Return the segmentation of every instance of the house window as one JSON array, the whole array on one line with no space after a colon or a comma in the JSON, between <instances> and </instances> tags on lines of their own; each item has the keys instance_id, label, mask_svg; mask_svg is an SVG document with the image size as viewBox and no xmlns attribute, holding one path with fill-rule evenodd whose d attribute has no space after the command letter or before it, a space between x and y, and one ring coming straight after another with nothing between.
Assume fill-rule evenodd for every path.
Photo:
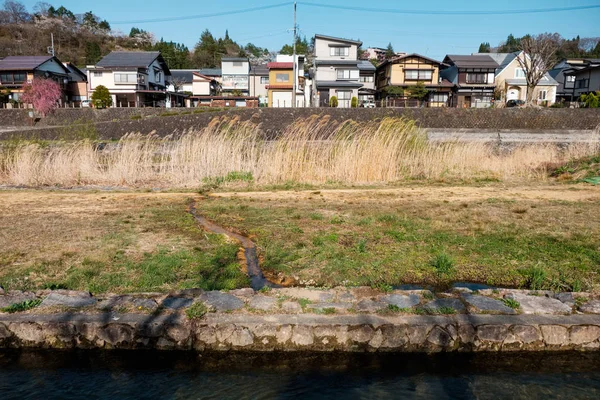
<instances>
[{"instance_id":1,"label":"house window","mask_svg":"<svg viewBox=\"0 0 600 400\"><path fill-rule=\"evenodd\" d=\"M155 74L155 82L159 82L161 81L162 75L161 71L156 71Z\"/></svg>"},{"instance_id":2,"label":"house window","mask_svg":"<svg viewBox=\"0 0 600 400\"><path fill-rule=\"evenodd\" d=\"M430 95L430 100L431 102L442 103L447 103L448 99L448 94L446 93L434 93Z\"/></svg>"},{"instance_id":3,"label":"house window","mask_svg":"<svg viewBox=\"0 0 600 400\"><path fill-rule=\"evenodd\" d=\"M351 99L352 91L342 91L338 90L337 93L338 96L338 100L349 100Z\"/></svg>"},{"instance_id":4,"label":"house window","mask_svg":"<svg viewBox=\"0 0 600 400\"><path fill-rule=\"evenodd\" d=\"M93 74L94 77L102 77L103 74L102 71L94 71Z\"/></svg>"},{"instance_id":5,"label":"house window","mask_svg":"<svg viewBox=\"0 0 600 400\"><path fill-rule=\"evenodd\" d=\"M241 67L243 66L243 62L233 62L233 67Z\"/></svg>"},{"instance_id":6,"label":"house window","mask_svg":"<svg viewBox=\"0 0 600 400\"><path fill-rule=\"evenodd\" d=\"M516 68L515 71L515 78L525 78L525 72L523 68Z\"/></svg>"},{"instance_id":7,"label":"house window","mask_svg":"<svg viewBox=\"0 0 600 400\"><path fill-rule=\"evenodd\" d=\"M333 56L341 56L339 57L345 56L349 56L349 47L331 47L330 50L330 55Z\"/></svg>"},{"instance_id":8,"label":"house window","mask_svg":"<svg viewBox=\"0 0 600 400\"><path fill-rule=\"evenodd\" d=\"M429 80L429 82L432 78L432 71L430 70L405 70L405 80Z\"/></svg>"},{"instance_id":9,"label":"house window","mask_svg":"<svg viewBox=\"0 0 600 400\"><path fill-rule=\"evenodd\" d=\"M4 74L0 74L0 82L4 83L13 84L18 84L23 83L26 81L27 77L25 73L2 73Z\"/></svg>"},{"instance_id":10,"label":"house window","mask_svg":"<svg viewBox=\"0 0 600 400\"><path fill-rule=\"evenodd\" d=\"M579 89L583 88L587 88L589 84L589 80L587 79L580 79L582 80L577 80L575 83L575 87Z\"/></svg>"},{"instance_id":11,"label":"house window","mask_svg":"<svg viewBox=\"0 0 600 400\"><path fill-rule=\"evenodd\" d=\"M546 100L547 98L547 91L545 90L540 90L538 93L538 100Z\"/></svg>"},{"instance_id":12,"label":"house window","mask_svg":"<svg viewBox=\"0 0 600 400\"><path fill-rule=\"evenodd\" d=\"M261 77L260 78L260 83L263 84L268 84L269 82L269 77L263 77L265 76Z\"/></svg>"},{"instance_id":13,"label":"house window","mask_svg":"<svg viewBox=\"0 0 600 400\"><path fill-rule=\"evenodd\" d=\"M359 71L357 70L343 69L339 69L336 71L337 75L337 79L340 80L347 80L351 79L354 80L358 80L359 78Z\"/></svg>"},{"instance_id":14,"label":"house window","mask_svg":"<svg viewBox=\"0 0 600 400\"><path fill-rule=\"evenodd\" d=\"M127 73L114 73L114 82L116 83L129 84L134 84L138 82L137 74Z\"/></svg>"},{"instance_id":15,"label":"house window","mask_svg":"<svg viewBox=\"0 0 600 400\"><path fill-rule=\"evenodd\" d=\"M289 74L277 73L276 76L276 82L280 83L289 82Z\"/></svg>"},{"instance_id":16,"label":"house window","mask_svg":"<svg viewBox=\"0 0 600 400\"><path fill-rule=\"evenodd\" d=\"M467 73L466 78L466 82L469 83L482 84L487 83L487 74L483 73Z\"/></svg>"},{"instance_id":17,"label":"house window","mask_svg":"<svg viewBox=\"0 0 600 400\"><path fill-rule=\"evenodd\" d=\"M374 82L374 77L372 76L360 76L359 81L362 82Z\"/></svg>"}]
</instances>

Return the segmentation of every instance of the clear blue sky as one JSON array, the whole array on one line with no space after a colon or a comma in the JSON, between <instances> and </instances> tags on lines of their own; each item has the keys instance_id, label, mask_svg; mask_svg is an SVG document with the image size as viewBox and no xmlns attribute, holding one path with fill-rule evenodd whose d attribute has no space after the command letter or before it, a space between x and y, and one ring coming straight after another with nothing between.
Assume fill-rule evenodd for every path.
<instances>
[{"instance_id":1,"label":"clear blue sky","mask_svg":"<svg viewBox=\"0 0 600 400\"><path fill-rule=\"evenodd\" d=\"M489 41L493 47L512 33L517 37L528 33L557 32L568 38L578 35L583 37L600 36L600 8L583 10L546 13L492 16L486 15L404 15L318 8L299 4L297 17L301 35L312 36L316 33L349 38L361 38L365 46L384 47L391 41L396 51L416 52L441 60L445 54L468 53L476 51L481 41ZM134 26L153 32L156 37L183 43L191 49L198 40L201 32L207 28L216 36L223 36L227 28L231 38L241 44L251 43L277 51L283 44L292 42L290 29L293 25L292 5L283 7L232 15L189 20L165 22L116 24L117 22L216 13L261 6L284 3L286 0L230 0L226 1L188 0L169 1L155 0L106 0L102 2L83 2L79 0L62 0L58 2L48 1L56 7L63 5L75 13L91 11L110 22L113 29L127 33ZM314 3L349 6L442 11L476 11L532 9L600 4L600 0L506 0L497 2L481 1L450 1L432 0L419 2L346 0L306 0ZM37 0L22 1L31 10Z\"/></svg>"}]
</instances>

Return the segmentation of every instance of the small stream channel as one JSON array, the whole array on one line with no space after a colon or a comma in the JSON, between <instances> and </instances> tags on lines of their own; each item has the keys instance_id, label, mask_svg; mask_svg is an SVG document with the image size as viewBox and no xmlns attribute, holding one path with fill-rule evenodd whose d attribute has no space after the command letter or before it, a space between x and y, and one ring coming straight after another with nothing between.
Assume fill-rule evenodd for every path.
<instances>
[{"instance_id":1,"label":"small stream channel","mask_svg":"<svg viewBox=\"0 0 600 400\"><path fill-rule=\"evenodd\" d=\"M199 356L191 352L170 352L116 351L0 351L0 391L2 400L57 399L240 399L492 399L600 399L600 353L581 353L444 354L430 355L404 354L312 354L306 353L246 354L222 353Z\"/></svg>"}]
</instances>

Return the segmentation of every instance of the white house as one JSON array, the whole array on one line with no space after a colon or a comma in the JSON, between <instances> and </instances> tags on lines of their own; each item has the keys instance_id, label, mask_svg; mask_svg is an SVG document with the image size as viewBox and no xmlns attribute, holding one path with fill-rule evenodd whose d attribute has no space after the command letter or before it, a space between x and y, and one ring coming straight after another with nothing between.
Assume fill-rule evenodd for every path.
<instances>
[{"instance_id":1,"label":"white house","mask_svg":"<svg viewBox=\"0 0 600 400\"><path fill-rule=\"evenodd\" d=\"M238 91L244 96L249 96L249 80L250 64L248 58L221 58L222 80L222 90L224 95L233 94L234 91Z\"/></svg>"},{"instance_id":2,"label":"white house","mask_svg":"<svg viewBox=\"0 0 600 400\"><path fill-rule=\"evenodd\" d=\"M171 73L160 52L113 51L102 59L95 65L87 66L89 97L97 86L102 85L109 89L113 102L113 107L171 106L175 102L182 103L183 95L167 91L167 84Z\"/></svg>"},{"instance_id":3,"label":"white house","mask_svg":"<svg viewBox=\"0 0 600 400\"><path fill-rule=\"evenodd\" d=\"M363 42L321 35L315 35L315 44L314 49L315 57L313 105L318 106L328 106L331 97L336 96L338 100L338 107L347 108L351 107L351 98L360 96L358 92L363 85L360 79L359 61L357 51Z\"/></svg>"}]
</instances>

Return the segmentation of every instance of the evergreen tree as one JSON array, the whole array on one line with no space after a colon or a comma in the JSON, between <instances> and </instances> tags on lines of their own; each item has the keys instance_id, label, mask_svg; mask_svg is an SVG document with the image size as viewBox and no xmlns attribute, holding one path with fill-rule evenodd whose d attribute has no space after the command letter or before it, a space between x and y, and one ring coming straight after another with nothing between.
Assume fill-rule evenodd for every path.
<instances>
[{"instance_id":1,"label":"evergreen tree","mask_svg":"<svg viewBox=\"0 0 600 400\"><path fill-rule=\"evenodd\" d=\"M482 42L479 47L478 52L479 53L490 53L491 49L489 42Z\"/></svg>"},{"instance_id":2,"label":"evergreen tree","mask_svg":"<svg viewBox=\"0 0 600 400\"><path fill-rule=\"evenodd\" d=\"M86 65L94 65L102 58L101 49L97 42L87 42L86 44L85 55L85 61Z\"/></svg>"},{"instance_id":3,"label":"evergreen tree","mask_svg":"<svg viewBox=\"0 0 600 400\"><path fill-rule=\"evenodd\" d=\"M385 59L388 60L389 60L395 56L395 52L391 43L391 41L386 48Z\"/></svg>"}]
</instances>

